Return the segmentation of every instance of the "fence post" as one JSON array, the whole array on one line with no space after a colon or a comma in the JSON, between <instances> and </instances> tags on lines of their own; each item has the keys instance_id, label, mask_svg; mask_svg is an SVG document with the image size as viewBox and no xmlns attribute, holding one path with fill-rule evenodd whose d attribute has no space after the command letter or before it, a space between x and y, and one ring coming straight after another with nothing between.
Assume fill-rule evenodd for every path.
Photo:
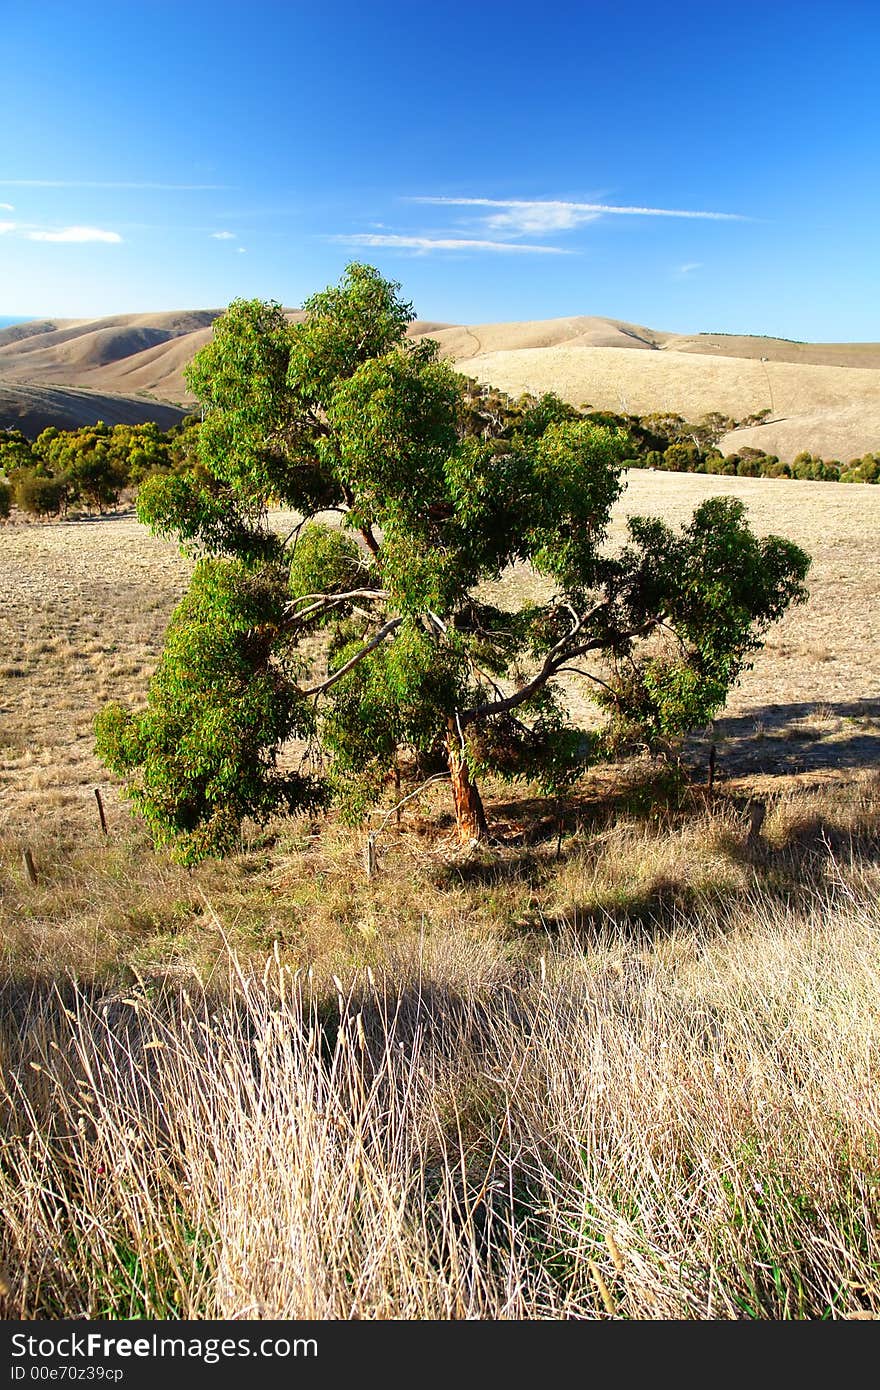
<instances>
[{"instance_id":1,"label":"fence post","mask_svg":"<svg viewBox=\"0 0 880 1390\"><path fill-rule=\"evenodd\" d=\"M764 803L753 799L749 806L750 820L750 826L746 843L751 847L757 847L761 840L761 831L766 815L766 807Z\"/></svg>"},{"instance_id":2,"label":"fence post","mask_svg":"<svg viewBox=\"0 0 880 1390\"><path fill-rule=\"evenodd\" d=\"M376 861L375 834L371 831L368 835L364 848L364 862L367 878L371 880L376 868Z\"/></svg>"},{"instance_id":3,"label":"fence post","mask_svg":"<svg viewBox=\"0 0 880 1390\"><path fill-rule=\"evenodd\" d=\"M32 854L29 847L25 847L22 856L24 866L28 880L32 886L36 886L38 882L38 877Z\"/></svg>"}]
</instances>

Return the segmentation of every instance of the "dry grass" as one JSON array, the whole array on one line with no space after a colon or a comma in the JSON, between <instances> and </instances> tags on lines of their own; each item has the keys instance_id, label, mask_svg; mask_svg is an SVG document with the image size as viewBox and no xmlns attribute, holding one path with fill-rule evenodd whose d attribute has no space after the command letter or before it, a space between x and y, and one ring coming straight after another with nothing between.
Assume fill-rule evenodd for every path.
<instances>
[{"instance_id":1,"label":"dry grass","mask_svg":"<svg viewBox=\"0 0 880 1390\"><path fill-rule=\"evenodd\" d=\"M452 845L445 787L434 787L380 838L378 874L365 879L358 837L329 819L280 824L244 838L240 854L189 873L154 854L112 789L104 787L111 833L105 842L95 815L91 718L104 699L141 699L170 609L186 584L188 566L129 519L8 528L0 539L3 609L0 865L0 1192L6 1317L634 1317L850 1317L880 1314L877 993L880 976L880 783L870 769L877 656L867 633L877 580L868 562L874 489L634 474L626 506L681 519L709 488L746 495L758 527L793 535L816 555L811 605L783 623L715 730L723 777L716 797L651 765L599 770L559 806L489 787L497 844L465 858ZM759 790L768 810L760 843L748 843L749 797ZM31 845L39 882L31 885L20 862L23 843Z\"/></svg>"},{"instance_id":2,"label":"dry grass","mask_svg":"<svg viewBox=\"0 0 880 1390\"><path fill-rule=\"evenodd\" d=\"M482 351L460 362L463 372L513 395L553 391L573 404L640 415L669 410L694 420L715 409L740 420L766 408L771 411L772 424L727 435L721 445L728 453L740 444L760 447L788 461L805 448L824 457L846 461L880 447L880 413L877 368L818 365L666 349L654 352L643 348L596 347L566 342L559 345Z\"/></svg>"},{"instance_id":3,"label":"dry grass","mask_svg":"<svg viewBox=\"0 0 880 1390\"><path fill-rule=\"evenodd\" d=\"M141 701L156 663L170 612L185 590L190 568L174 546L152 538L132 517L7 527L0 538L0 589L4 595L0 619L0 784L2 799L0 830L40 824L49 816L79 834L95 819L92 789L101 776L93 749L93 722L96 711L110 700Z\"/></svg>"},{"instance_id":4,"label":"dry grass","mask_svg":"<svg viewBox=\"0 0 880 1390\"><path fill-rule=\"evenodd\" d=\"M274 954L256 971L227 958L228 985L212 994L137 986L112 996L81 989L6 989L2 1004L3 1149L0 1190L6 1217L0 1250L11 1288L10 1316L372 1318L837 1318L880 1314L877 1018L880 948L876 906L850 867L808 906L790 911L755 897L723 924L711 911L672 918L656 941L608 928L587 944L572 924L544 945L537 962L515 964L496 944L449 935L404 948L384 970L352 974L329 999Z\"/></svg>"}]
</instances>

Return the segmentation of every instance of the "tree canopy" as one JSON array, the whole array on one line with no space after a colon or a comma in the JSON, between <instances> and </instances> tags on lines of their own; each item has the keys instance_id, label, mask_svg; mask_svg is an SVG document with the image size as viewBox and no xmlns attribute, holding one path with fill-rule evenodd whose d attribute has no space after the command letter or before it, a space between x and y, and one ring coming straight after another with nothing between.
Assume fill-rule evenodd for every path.
<instances>
[{"instance_id":1,"label":"tree canopy","mask_svg":"<svg viewBox=\"0 0 880 1390\"><path fill-rule=\"evenodd\" d=\"M565 785L621 737L673 738L717 713L769 624L804 596L808 557L787 539L754 536L737 499L713 497L676 533L658 519L631 518L627 544L615 555L606 550L609 521L631 445L624 431L582 416L549 395L515 415L479 408L432 341L406 337L413 310L376 270L353 263L340 283L308 299L304 321L291 323L277 303L235 301L187 372L203 410L196 470L147 477L138 496L138 516L158 534L174 537L198 560L189 592L175 612L144 711L108 707L97 719L98 750L162 840L188 862L233 848L242 820L336 804L354 822L375 806L400 758L427 774L444 766L452 784L459 837L465 843L486 833L486 817L476 782L482 774L535 778L551 791ZM557 678L597 654L605 658L595 695L609 718L599 731L573 728ZM547 598L510 609L490 600L485 585L519 563L546 577ZM276 507L296 514L286 532L278 527Z\"/></svg>"}]
</instances>

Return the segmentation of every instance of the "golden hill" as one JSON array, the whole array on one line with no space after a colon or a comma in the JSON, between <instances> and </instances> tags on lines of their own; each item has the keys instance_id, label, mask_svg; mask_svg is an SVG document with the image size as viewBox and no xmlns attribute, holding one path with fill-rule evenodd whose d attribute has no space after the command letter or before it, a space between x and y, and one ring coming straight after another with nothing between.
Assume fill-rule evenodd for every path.
<instances>
[{"instance_id":1,"label":"golden hill","mask_svg":"<svg viewBox=\"0 0 880 1390\"><path fill-rule=\"evenodd\" d=\"M410 329L412 337L430 335L463 372L512 394L553 390L574 404L641 414L670 410L692 418L714 409L740 419L767 408L771 413L766 425L730 434L722 443L727 450L746 443L788 459L805 447L825 457L845 460L880 448L880 344L805 344L776 339L719 334L675 335L627 322L588 315L547 320L473 325L415 322ZM0 427L27 421L30 430L40 427L40 402L53 406L44 422L62 425L66 410L72 424L121 417L112 410L137 409L141 418L158 418L158 408L192 404L183 379L183 368L211 335L213 323L222 310L117 315L97 320L44 320L0 330Z\"/></svg>"}]
</instances>

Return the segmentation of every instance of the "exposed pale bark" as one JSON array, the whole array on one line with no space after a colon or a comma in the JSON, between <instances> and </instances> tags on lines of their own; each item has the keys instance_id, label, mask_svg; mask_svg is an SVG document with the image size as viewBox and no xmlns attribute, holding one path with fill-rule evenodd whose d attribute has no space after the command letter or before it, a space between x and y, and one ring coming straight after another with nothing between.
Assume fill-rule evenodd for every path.
<instances>
[{"instance_id":1,"label":"exposed pale bark","mask_svg":"<svg viewBox=\"0 0 880 1390\"><path fill-rule=\"evenodd\" d=\"M447 727L446 748L456 815L457 834L460 842L465 845L484 839L488 832L485 811L477 785L472 779L456 722L451 719Z\"/></svg>"}]
</instances>

